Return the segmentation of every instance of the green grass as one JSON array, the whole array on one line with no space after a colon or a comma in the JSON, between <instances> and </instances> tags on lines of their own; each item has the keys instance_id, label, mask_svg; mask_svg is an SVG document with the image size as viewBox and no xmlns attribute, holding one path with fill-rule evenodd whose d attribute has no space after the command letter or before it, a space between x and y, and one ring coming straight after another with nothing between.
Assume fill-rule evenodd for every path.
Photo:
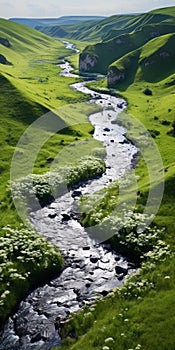
<instances>
[{"instance_id":1,"label":"green grass","mask_svg":"<svg viewBox=\"0 0 175 350\"><path fill-rule=\"evenodd\" d=\"M175 31L174 20L174 7L172 7L172 16L168 15L166 10L166 14L162 15L149 13L138 16L134 19L134 27L133 23L123 28L121 22L121 28L119 24L117 30L112 30L113 35L110 35L109 27L107 32L108 34L103 42L87 46L83 51L81 55L83 61L87 54L91 57L96 59L96 63L93 65L88 67L87 71L94 72L99 72L103 74L106 74L109 65L120 58L128 53L141 47L155 37L174 32ZM112 20L112 18L109 18L108 21ZM117 25L117 17L116 20L116 27Z\"/></svg>"},{"instance_id":2,"label":"green grass","mask_svg":"<svg viewBox=\"0 0 175 350\"><path fill-rule=\"evenodd\" d=\"M67 335L67 339L63 343L62 349L67 349L78 350L82 348L86 350L97 349L103 349L104 346L108 346L110 350L115 350L116 348L120 350L128 349L159 350L174 349L174 334L173 330L175 323L175 318L173 306L174 304L174 292L175 282L173 270L174 259L167 259L167 261L157 266L157 275L148 268L147 274L143 277L138 275L134 278L132 283L130 282L125 286L109 296L104 300L98 301L96 304L89 308L86 307L85 310L74 316L69 324L62 331L63 336ZM73 345L73 337L79 340ZM135 296L129 297L133 290Z\"/></svg>"},{"instance_id":3,"label":"green grass","mask_svg":"<svg viewBox=\"0 0 175 350\"><path fill-rule=\"evenodd\" d=\"M10 49L0 44L0 53L4 55L11 64L7 65L0 64L0 84L3 92L0 96L1 113L0 118L1 127L0 132L1 154L0 171L1 175L0 192L0 205L1 209L0 218L1 259L0 318L2 323L14 309L19 301L23 298L31 287L36 286L36 280L40 283L39 275L43 281L50 275L58 274L63 265L63 261L58 250L52 247L35 233L30 234L31 229L27 226L21 230L21 221L12 201L9 186L11 160L19 140L25 131L29 134L29 125L51 110L55 111L62 130L58 133L45 131L46 142L43 143L35 131L32 136L32 141L41 142L40 152L33 164L35 174L42 174L48 172L54 160L61 161L61 166L67 166L76 163L83 156L93 156L96 149L101 148L101 143L92 139L93 128L87 119L89 115L99 110L99 107L85 104L88 97L71 89L69 85L77 81L78 79L59 77L60 69L57 65L64 56L71 55L72 51L66 50L64 44L30 28L8 21L0 19L0 36L8 39L11 45ZM20 176L29 175L30 168L25 160L28 154L33 158L33 149L29 152L30 145L26 148L25 143L18 148L21 162L24 161ZM21 257L25 260L19 248L16 253L15 248L21 245L20 240L25 240L25 249L31 257L31 261L20 262ZM8 229L2 229L8 225L12 228L9 239ZM34 247L34 240L39 243Z\"/></svg>"},{"instance_id":4,"label":"green grass","mask_svg":"<svg viewBox=\"0 0 175 350\"><path fill-rule=\"evenodd\" d=\"M39 28L41 31L50 36L63 38L64 37L71 40L77 40L94 42L98 42L110 40L123 34L130 33L136 30L140 30L143 26L148 25L155 24L159 25L160 23L169 24L174 22L174 7L168 7L170 8L161 9L142 14L116 15L111 16L106 18L102 20L94 21L90 21L79 24L73 25L55 26L45 27Z\"/></svg>"},{"instance_id":5,"label":"green grass","mask_svg":"<svg viewBox=\"0 0 175 350\"><path fill-rule=\"evenodd\" d=\"M136 76L138 76L138 79L143 80L147 82L155 83L160 81L173 74L175 67L174 63L175 51L174 49L175 35L174 33L168 34L153 39L138 49L130 52L111 64L108 69L108 78L109 86L117 87L121 90L125 91L134 81ZM123 77L120 81L115 80L115 77L122 73ZM114 79L111 83L111 76Z\"/></svg>"},{"instance_id":6,"label":"green grass","mask_svg":"<svg viewBox=\"0 0 175 350\"><path fill-rule=\"evenodd\" d=\"M100 143L92 141L92 128L87 122L87 115L93 112L93 108L86 109L78 107L73 112L71 107L63 107L70 102L84 102L86 97L71 90L68 85L77 79L65 79L58 76L60 69L54 65L65 53L62 44L28 29L22 39L20 35L20 26L13 24L12 28L14 39L13 46L9 49L1 46L2 52L12 64L11 66L0 66L2 83L4 87L4 94L0 96L2 130L1 134L2 160L0 165L2 177L1 186L1 225L6 226L9 222L13 225L12 229L1 230L2 264L3 271L1 283L1 316L3 321L23 296L42 270L41 276L49 271L55 256L56 262L53 273L60 270L62 262L58 251L54 250L44 241L40 241L36 233L31 233L29 228L20 230L20 222L11 200L7 185L9 178L9 166L16 143L29 124L50 109L59 108L58 115L65 125L65 129L59 134L54 135L50 133L48 142L44 144L36 160L34 170L36 174L42 174L47 172L53 159L60 161L63 166L67 165L65 158L74 156L74 162L88 151L88 155L103 154ZM175 248L174 235L174 221L175 203L174 192L175 170L174 152L175 140L172 130L172 126L175 119L174 102L174 86L175 76L173 70L167 69L159 79L146 80L152 76L136 67L128 84L119 86L113 93L118 93L118 89L129 103L128 111L144 124L146 129L151 130L155 136L158 131L155 141L160 151L165 169L165 191L161 206L155 220L158 227L164 226L165 230L160 237L165 243L158 242L151 252L145 256L145 261L140 271L120 289L94 305L86 308L72 317L71 322L65 325L61 331L63 339L62 349L81 350L102 349L106 346L111 350L140 350L174 350L175 341L174 336L175 319L174 314L174 300L175 278L174 269L175 259L172 252ZM103 220L114 207L114 191L116 201L118 197L118 184L114 188L110 188L97 194L94 203L95 214L99 209ZM150 181L146 165L143 159L140 160L135 173L139 176L138 186L141 195L137 199L136 211L142 212L148 195ZM154 47L147 46L139 63L145 59L148 51L149 57L155 54ZM138 130L130 128L127 124L128 136L133 139L137 136ZM90 83L95 89L107 88L107 82ZM32 275L28 276L38 258L41 259L37 268ZM8 26L4 20L5 34L12 41L12 35L7 33ZM146 96L143 92L148 86L152 92L152 96ZM127 198L132 197L133 187L128 190ZM55 144L63 157L56 156ZM24 255L27 259L25 265L20 262ZM76 68L77 58L72 58ZM40 62L41 57L46 60L50 62ZM69 146L71 150L69 154L65 146ZM102 209L98 201L102 200L103 204ZM48 251L48 259L43 258ZM162 122L164 120L168 121L169 125ZM146 16L141 20L147 22ZM44 49L46 44L50 50ZM73 123L80 124L69 127ZM149 20L155 20L154 16ZM40 44L44 39L44 45Z\"/></svg>"}]
</instances>

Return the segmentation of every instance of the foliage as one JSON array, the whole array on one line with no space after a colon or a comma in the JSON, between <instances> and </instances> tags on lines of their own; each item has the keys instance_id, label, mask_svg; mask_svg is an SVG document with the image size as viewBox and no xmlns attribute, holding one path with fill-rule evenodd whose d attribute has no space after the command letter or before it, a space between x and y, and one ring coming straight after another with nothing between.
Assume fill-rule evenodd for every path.
<instances>
[{"instance_id":1,"label":"foliage","mask_svg":"<svg viewBox=\"0 0 175 350\"><path fill-rule=\"evenodd\" d=\"M33 174L14 182L12 182L11 186L14 200L21 200L25 203L32 207L34 203L34 198L37 197L41 205L44 206L48 204L58 197L65 193L69 189L73 187L79 183L101 176L105 170L105 165L103 161L97 158L93 157L86 157L79 160L77 164L71 166L55 168L54 172L49 172L42 175Z\"/></svg>"},{"instance_id":2,"label":"foliage","mask_svg":"<svg viewBox=\"0 0 175 350\"><path fill-rule=\"evenodd\" d=\"M102 220L104 218L115 209L118 197L118 182L114 182L111 184L105 189L95 193L94 195L87 195L80 198L79 205L82 224L86 227L95 226L93 225L99 224Z\"/></svg>"},{"instance_id":3,"label":"foliage","mask_svg":"<svg viewBox=\"0 0 175 350\"><path fill-rule=\"evenodd\" d=\"M48 243L33 230L29 228L23 227L19 229L14 229L9 226L3 228L3 234L0 238L0 313L0 322L3 322L15 307L17 303L26 293L28 288L32 286L33 287L42 282L45 281L47 275L51 277L59 273L63 264L63 261L57 248Z\"/></svg>"}]
</instances>

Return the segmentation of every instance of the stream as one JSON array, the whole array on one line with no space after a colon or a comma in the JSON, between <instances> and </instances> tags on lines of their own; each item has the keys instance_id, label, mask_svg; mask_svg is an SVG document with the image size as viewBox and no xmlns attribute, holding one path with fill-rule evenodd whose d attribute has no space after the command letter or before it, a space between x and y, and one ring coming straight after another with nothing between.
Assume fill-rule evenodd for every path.
<instances>
[{"instance_id":1,"label":"stream","mask_svg":"<svg viewBox=\"0 0 175 350\"><path fill-rule=\"evenodd\" d=\"M133 167L133 162L138 149L126 140L125 135L126 130L116 124L116 116L127 106L124 100L105 94L97 93L87 88L84 82L79 82L70 86L77 91L80 91L91 96L91 103L97 103L104 107L103 111L92 115L88 118L95 128L94 138L101 141L106 149L106 171L102 177L85 183L62 196L49 205L36 212L31 213L31 221L38 232L42 233L47 240L58 246L65 260L65 267L62 273L48 283L30 293L26 299L21 302L16 313L7 321L0 339L0 350L48 350L55 346L61 346L61 341L59 333L60 324L69 318L70 314L79 310L83 307L92 303L99 297L106 296L108 292L122 284L128 274L132 274L135 270L134 264L113 250L109 244L99 243L90 238L84 227L79 223L76 203L80 195L90 194L109 185L114 180L122 176ZM75 76L69 63L65 60L60 66L62 70L61 75L68 76ZM73 44L65 42L67 48L78 52Z\"/></svg>"}]
</instances>

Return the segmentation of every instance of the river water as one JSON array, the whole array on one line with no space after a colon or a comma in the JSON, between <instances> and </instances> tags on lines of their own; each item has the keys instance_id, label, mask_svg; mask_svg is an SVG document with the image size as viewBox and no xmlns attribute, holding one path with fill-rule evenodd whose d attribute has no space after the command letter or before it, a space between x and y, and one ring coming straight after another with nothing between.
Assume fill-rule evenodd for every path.
<instances>
[{"instance_id":1,"label":"river water","mask_svg":"<svg viewBox=\"0 0 175 350\"><path fill-rule=\"evenodd\" d=\"M7 322L1 335L0 350L24 350L39 349L48 350L55 346L61 345L59 331L60 323L69 318L70 314L77 311L86 305L93 303L96 298L107 295L110 290L119 286L124 282L126 275L133 273L135 269L132 263L124 257L112 250L111 246L94 240L81 225L78 220L77 205L78 196L94 192L109 185L112 181L122 176L133 167L133 160L137 153L136 147L129 143L125 137L125 129L116 124L116 117L122 109L127 108L124 100L105 94L97 93L85 87L85 82L80 82L72 85L73 89L80 91L91 96L91 103L97 103L104 107L102 112L91 115L89 118L95 129L94 138L101 141L106 149L106 171L101 178L80 185L75 191L71 191L56 200L50 205L36 212L31 213L31 221L38 232L59 248L65 260L65 267L62 273L48 283L29 294L27 298L20 303L18 310ZM69 64L66 60L60 66L62 70L61 74L65 76L74 76ZM67 48L77 50L74 45L65 42Z\"/></svg>"}]
</instances>

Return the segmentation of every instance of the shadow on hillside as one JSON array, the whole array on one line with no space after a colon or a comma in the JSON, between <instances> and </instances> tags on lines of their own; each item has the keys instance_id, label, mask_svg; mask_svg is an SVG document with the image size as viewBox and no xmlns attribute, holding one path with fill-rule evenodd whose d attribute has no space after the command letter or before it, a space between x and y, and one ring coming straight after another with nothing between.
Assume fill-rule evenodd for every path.
<instances>
[{"instance_id":1,"label":"shadow on hillside","mask_svg":"<svg viewBox=\"0 0 175 350\"><path fill-rule=\"evenodd\" d=\"M3 89L3 94L0 94L1 115L4 117L13 119L21 122L25 124L29 125L34 122L37 118L46 113L48 110L42 106L28 99L25 95L25 90L23 95L15 86L12 85L12 84L7 78L2 75L0 75L0 85Z\"/></svg>"},{"instance_id":2,"label":"shadow on hillside","mask_svg":"<svg viewBox=\"0 0 175 350\"><path fill-rule=\"evenodd\" d=\"M121 91L123 91L127 90L129 86L133 84L135 80L135 76L136 76L138 70L139 64L138 59L139 55L138 53L138 57L134 56L135 57L131 58L129 64L124 68L124 72L126 77L125 80L117 84L116 87L118 89Z\"/></svg>"},{"instance_id":3,"label":"shadow on hillside","mask_svg":"<svg viewBox=\"0 0 175 350\"><path fill-rule=\"evenodd\" d=\"M155 61L155 62L145 67L142 63L141 68L141 72L143 79L144 80L151 83L157 83L165 79L169 76L173 74L174 74L174 58L172 57L170 57L165 59L160 60L160 58L156 60Z\"/></svg>"}]
</instances>

